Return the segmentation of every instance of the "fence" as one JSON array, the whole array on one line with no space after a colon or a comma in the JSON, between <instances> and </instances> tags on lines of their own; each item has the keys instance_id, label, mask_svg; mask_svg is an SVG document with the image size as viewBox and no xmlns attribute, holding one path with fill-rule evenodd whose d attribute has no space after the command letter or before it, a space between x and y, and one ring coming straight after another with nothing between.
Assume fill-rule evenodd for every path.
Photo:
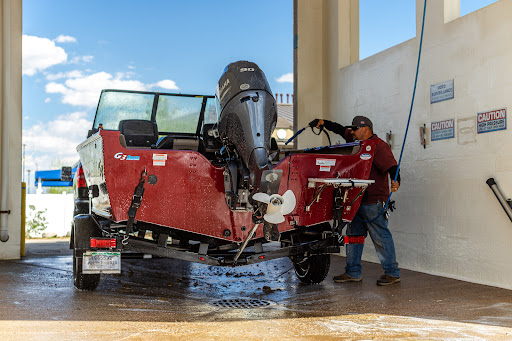
<instances>
[{"instance_id":1,"label":"fence","mask_svg":"<svg viewBox=\"0 0 512 341\"><path fill-rule=\"evenodd\" d=\"M26 199L26 218L28 223L34 211L30 210L30 205L34 206L36 211L45 211L43 215L46 219L47 223L47 228L42 232L48 235L55 235L59 237L65 236L69 236L71 229L71 225L73 217L73 207L74 205L72 193L63 193L61 194L27 194Z\"/></svg>"}]
</instances>

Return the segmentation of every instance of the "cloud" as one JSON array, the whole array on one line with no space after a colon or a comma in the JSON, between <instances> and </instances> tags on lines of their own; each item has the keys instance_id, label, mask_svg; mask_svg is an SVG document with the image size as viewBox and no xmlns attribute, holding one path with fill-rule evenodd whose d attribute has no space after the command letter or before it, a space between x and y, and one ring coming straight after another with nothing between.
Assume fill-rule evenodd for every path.
<instances>
[{"instance_id":1,"label":"cloud","mask_svg":"<svg viewBox=\"0 0 512 341\"><path fill-rule=\"evenodd\" d=\"M46 85L46 93L58 93L63 95L62 102L68 104L77 106L94 107L97 105L101 90L106 89L138 90L143 91L149 88L140 81L124 79L124 74L119 73L114 76L105 72L99 72L90 75L67 79L64 84L51 82Z\"/></svg>"},{"instance_id":2,"label":"cloud","mask_svg":"<svg viewBox=\"0 0 512 341\"><path fill-rule=\"evenodd\" d=\"M151 87L158 87L170 90L179 90L179 88L174 81L170 80L163 80L151 85Z\"/></svg>"},{"instance_id":3,"label":"cloud","mask_svg":"<svg viewBox=\"0 0 512 341\"><path fill-rule=\"evenodd\" d=\"M23 35L22 42L22 49L23 53L22 60L22 73L25 75L31 76L52 66L64 63L67 61L67 54L63 48L56 46L54 42L49 39L26 35Z\"/></svg>"},{"instance_id":4,"label":"cloud","mask_svg":"<svg viewBox=\"0 0 512 341\"><path fill-rule=\"evenodd\" d=\"M45 97L44 103L48 103L51 102L51 98L47 97L46 99Z\"/></svg>"},{"instance_id":5,"label":"cloud","mask_svg":"<svg viewBox=\"0 0 512 341\"><path fill-rule=\"evenodd\" d=\"M293 73L287 73L276 79L276 81L280 83L284 83L288 82L289 83L293 83Z\"/></svg>"},{"instance_id":6,"label":"cloud","mask_svg":"<svg viewBox=\"0 0 512 341\"><path fill-rule=\"evenodd\" d=\"M94 57L95 56L78 56L72 58L69 63L71 64L88 63L92 61Z\"/></svg>"},{"instance_id":7,"label":"cloud","mask_svg":"<svg viewBox=\"0 0 512 341\"><path fill-rule=\"evenodd\" d=\"M92 121L87 118L88 114L85 112L74 112L64 115L62 115L51 121L37 124L27 129L23 129L23 142L26 146L26 155L31 157L26 157L26 169L31 169L35 170L37 164L38 169L50 169L51 163L57 160L69 166L73 165L78 159L78 154L76 151L76 146L86 139L88 129L92 128Z\"/></svg>"},{"instance_id":8,"label":"cloud","mask_svg":"<svg viewBox=\"0 0 512 341\"><path fill-rule=\"evenodd\" d=\"M50 73L46 74L46 79L52 81L64 78L76 78L83 77L83 72L79 70L74 70L72 71L55 73L55 74Z\"/></svg>"},{"instance_id":9,"label":"cloud","mask_svg":"<svg viewBox=\"0 0 512 341\"><path fill-rule=\"evenodd\" d=\"M45 89L47 93L54 93L62 95L62 102L67 104L92 108L97 105L101 90L106 89L116 89L131 90L148 91L153 87L158 86L166 89L175 90L179 89L174 81L170 80L163 80L153 84L145 84L137 80L131 80L132 73L118 73L114 76L106 72L99 72L88 75L83 75L79 70L74 73L46 75L55 80L60 76L69 77L64 83L51 82L46 85Z\"/></svg>"},{"instance_id":10,"label":"cloud","mask_svg":"<svg viewBox=\"0 0 512 341\"><path fill-rule=\"evenodd\" d=\"M76 38L72 37L73 36L59 35L54 41L58 42L59 43L73 43L77 42Z\"/></svg>"}]
</instances>

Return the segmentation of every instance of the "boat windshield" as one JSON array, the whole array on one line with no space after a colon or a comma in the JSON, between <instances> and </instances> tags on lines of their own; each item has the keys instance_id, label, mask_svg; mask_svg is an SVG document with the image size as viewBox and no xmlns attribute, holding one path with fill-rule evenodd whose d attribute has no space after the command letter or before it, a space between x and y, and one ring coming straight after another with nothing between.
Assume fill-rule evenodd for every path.
<instances>
[{"instance_id":1,"label":"boat windshield","mask_svg":"<svg viewBox=\"0 0 512 341\"><path fill-rule=\"evenodd\" d=\"M195 134L198 130L198 125L203 122L206 123L212 123L216 122L217 116L215 101L213 96L180 95L145 92L137 92L104 90L101 95L97 110L93 128L98 129L99 125L108 130L119 130L119 121L132 119L149 120L156 122L160 134L178 133ZM205 111L201 118L201 110Z\"/></svg>"}]
</instances>

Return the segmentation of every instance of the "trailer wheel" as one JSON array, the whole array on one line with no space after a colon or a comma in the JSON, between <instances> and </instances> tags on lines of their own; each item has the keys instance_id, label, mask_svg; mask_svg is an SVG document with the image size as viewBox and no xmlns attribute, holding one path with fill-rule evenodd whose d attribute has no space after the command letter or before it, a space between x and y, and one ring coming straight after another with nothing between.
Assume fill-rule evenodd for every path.
<instances>
[{"instance_id":1,"label":"trailer wheel","mask_svg":"<svg viewBox=\"0 0 512 341\"><path fill-rule=\"evenodd\" d=\"M76 251L74 248L73 253L73 273L74 285L77 289L90 291L94 290L98 287L100 280L100 274L83 274L82 270L83 264L83 257L76 257Z\"/></svg>"},{"instance_id":2,"label":"trailer wheel","mask_svg":"<svg viewBox=\"0 0 512 341\"><path fill-rule=\"evenodd\" d=\"M293 261L295 272L300 281L304 283L311 284L317 284L322 282L326 277L328 273L330 265L330 255L314 255L307 258L300 260Z\"/></svg>"}]
</instances>

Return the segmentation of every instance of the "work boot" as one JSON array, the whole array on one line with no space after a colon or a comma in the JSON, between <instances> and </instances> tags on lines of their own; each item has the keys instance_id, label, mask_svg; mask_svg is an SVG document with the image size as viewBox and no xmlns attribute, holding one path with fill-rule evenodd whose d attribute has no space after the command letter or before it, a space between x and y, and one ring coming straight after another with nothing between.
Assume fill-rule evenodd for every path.
<instances>
[{"instance_id":1,"label":"work boot","mask_svg":"<svg viewBox=\"0 0 512 341\"><path fill-rule=\"evenodd\" d=\"M362 280L362 278L354 278L349 276L345 273L342 274L337 276L334 276L333 281L337 283L352 282L358 282Z\"/></svg>"},{"instance_id":2,"label":"work boot","mask_svg":"<svg viewBox=\"0 0 512 341\"><path fill-rule=\"evenodd\" d=\"M377 279L377 285L380 286L384 286L393 284L401 282L400 281L400 277L396 277L388 275L382 275L378 281Z\"/></svg>"}]
</instances>

